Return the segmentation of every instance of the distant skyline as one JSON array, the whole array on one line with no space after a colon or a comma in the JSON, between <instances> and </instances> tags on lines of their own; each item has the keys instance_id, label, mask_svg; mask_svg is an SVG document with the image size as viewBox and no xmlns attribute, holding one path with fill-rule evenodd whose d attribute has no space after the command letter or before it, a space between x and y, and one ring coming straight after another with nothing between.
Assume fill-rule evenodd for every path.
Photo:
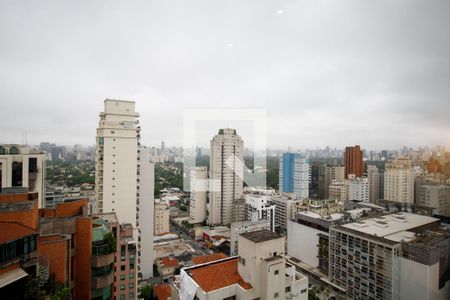
<instances>
[{"instance_id":1,"label":"distant skyline","mask_svg":"<svg viewBox=\"0 0 450 300\"><path fill-rule=\"evenodd\" d=\"M182 1L47 1L0 1L0 88L1 110L0 143L21 143L25 131L29 145L45 141L66 145L94 145L98 118L105 98L133 100L139 113L142 130L142 145L158 146L163 139L168 147L182 145L182 113L185 108L260 108L268 110L268 149L311 149L359 144L366 149L398 149L405 145L412 147L441 145L450 148L450 17L450 1L389 1L287 1L280 0L220 1L204 0ZM218 128L206 128L200 139L208 143Z\"/></svg>"}]
</instances>

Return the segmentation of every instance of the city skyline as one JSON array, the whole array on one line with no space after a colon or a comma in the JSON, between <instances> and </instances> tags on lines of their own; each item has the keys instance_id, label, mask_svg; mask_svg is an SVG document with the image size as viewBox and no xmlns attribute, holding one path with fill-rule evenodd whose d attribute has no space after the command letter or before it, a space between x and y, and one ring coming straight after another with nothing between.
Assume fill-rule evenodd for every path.
<instances>
[{"instance_id":1,"label":"city skyline","mask_svg":"<svg viewBox=\"0 0 450 300\"><path fill-rule=\"evenodd\" d=\"M3 101L0 116L4 124L1 137L1 143L20 143L24 132L32 145L42 141L53 141L64 144L93 144L95 125L105 98L134 100L141 117L143 144L155 145L164 139L169 145L182 144L182 113L185 108L262 108L268 111L268 146L304 148L360 144L369 149L391 149L403 146L450 145L450 122L448 117L450 89L448 84L450 39L445 29L450 27L448 1L395 3L388 1L373 3L350 1L345 6L337 3L249 1L223 4L201 1L194 5L181 2L171 4L150 2L129 5L118 2L85 2L83 6L51 1L34 4L16 1L0 4L2 46L0 52L2 86L0 92Z\"/></svg>"}]
</instances>

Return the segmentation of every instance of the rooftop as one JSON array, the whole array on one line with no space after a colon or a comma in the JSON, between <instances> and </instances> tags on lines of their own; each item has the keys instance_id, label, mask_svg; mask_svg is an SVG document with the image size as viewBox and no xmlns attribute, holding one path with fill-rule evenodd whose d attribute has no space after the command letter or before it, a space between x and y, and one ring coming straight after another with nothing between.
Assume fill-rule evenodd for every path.
<instances>
[{"instance_id":1,"label":"rooftop","mask_svg":"<svg viewBox=\"0 0 450 300\"><path fill-rule=\"evenodd\" d=\"M173 257L167 256L160 259L161 263L166 267L177 267L179 265L179 261L175 258Z\"/></svg>"},{"instance_id":2,"label":"rooftop","mask_svg":"<svg viewBox=\"0 0 450 300\"><path fill-rule=\"evenodd\" d=\"M412 230L412 229L439 221L439 219L431 217L403 212L401 213L396 213L373 218L369 218L356 222L345 224L340 227L351 229L363 233L389 239L390 235L392 240L398 239L400 232Z\"/></svg>"},{"instance_id":3,"label":"rooftop","mask_svg":"<svg viewBox=\"0 0 450 300\"><path fill-rule=\"evenodd\" d=\"M228 256L222 253L214 253L214 254L198 256L192 258L193 263L197 265L199 264L203 264L209 262L216 261L222 259L229 257Z\"/></svg>"},{"instance_id":4,"label":"rooftop","mask_svg":"<svg viewBox=\"0 0 450 300\"><path fill-rule=\"evenodd\" d=\"M167 300L167 298L171 297L171 290L170 286L163 284L158 284L153 287L154 294L155 294L157 299L160 300Z\"/></svg>"},{"instance_id":5,"label":"rooftop","mask_svg":"<svg viewBox=\"0 0 450 300\"><path fill-rule=\"evenodd\" d=\"M243 280L238 271L238 257L234 257L224 260L217 261L209 264L196 267L195 266L189 269L185 270L201 288L206 292L210 292L216 290L235 284L239 284L242 288L247 290L252 288L251 284L248 283Z\"/></svg>"},{"instance_id":6,"label":"rooftop","mask_svg":"<svg viewBox=\"0 0 450 300\"><path fill-rule=\"evenodd\" d=\"M93 215L93 218L97 217L106 221L109 223L116 223L118 222L117 217L115 212L110 212L108 213L101 213Z\"/></svg>"},{"instance_id":7,"label":"rooftop","mask_svg":"<svg viewBox=\"0 0 450 300\"><path fill-rule=\"evenodd\" d=\"M18 223L8 222L0 222L0 244L4 244L24 237L29 235L36 234L37 232L33 230L33 229L22 225Z\"/></svg>"},{"instance_id":8,"label":"rooftop","mask_svg":"<svg viewBox=\"0 0 450 300\"><path fill-rule=\"evenodd\" d=\"M284 236L274 232L264 229L262 230L254 231L252 232L242 233L241 236L247 239L256 243L264 242L267 241L280 238Z\"/></svg>"}]
</instances>

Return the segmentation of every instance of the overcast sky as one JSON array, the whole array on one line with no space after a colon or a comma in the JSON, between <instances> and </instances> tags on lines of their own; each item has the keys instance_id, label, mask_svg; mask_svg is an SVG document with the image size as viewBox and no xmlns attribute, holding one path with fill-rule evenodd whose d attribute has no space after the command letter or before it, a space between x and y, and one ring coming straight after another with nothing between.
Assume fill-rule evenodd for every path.
<instances>
[{"instance_id":1,"label":"overcast sky","mask_svg":"<svg viewBox=\"0 0 450 300\"><path fill-rule=\"evenodd\" d=\"M351 1L214 0L152 1L34 1L2 0L0 4L0 143L21 143L23 132L27 132L28 142L33 144L46 141L62 144L93 144L100 111L105 98L133 99L141 116L143 144L158 145L164 139L167 146L182 145L182 114L184 108L260 108L268 110L268 146L277 149L289 147L309 148L358 144L371 149L393 149L405 145L450 145L450 1L421 0Z\"/></svg>"}]
</instances>

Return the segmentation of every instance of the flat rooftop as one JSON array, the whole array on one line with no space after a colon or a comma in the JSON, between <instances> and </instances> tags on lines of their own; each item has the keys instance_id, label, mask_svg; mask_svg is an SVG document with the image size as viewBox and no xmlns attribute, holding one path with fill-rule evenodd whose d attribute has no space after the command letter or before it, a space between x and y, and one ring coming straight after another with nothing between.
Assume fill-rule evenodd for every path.
<instances>
[{"instance_id":1,"label":"flat rooftop","mask_svg":"<svg viewBox=\"0 0 450 300\"><path fill-rule=\"evenodd\" d=\"M253 231L253 232L242 233L241 236L247 239L256 243L263 242L284 237L280 234L276 233L269 230L264 229L264 230Z\"/></svg>"},{"instance_id":2,"label":"flat rooftop","mask_svg":"<svg viewBox=\"0 0 450 300\"><path fill-rule=\"evenodd\" d=\"M397 241L403 237L408 240L407 234L400 232L408 231L413 229L419 227L439 221L439 219L427 216L403 212L399 213L395 213L372 218L364 219L363 220L343 225L340 227L346 228L363 233L379 237L383 237L395 241Z\"/></svg>"},{"instance_id":3,"label":"flat rooftop","mask_svg":"<svg viewBox=\"0 0 450 300\"><path fill-rule=\"evenodd\" d=\"M109 212L107 213L101 213L93 215L93 217L97 217L106 221L109 223L117 223L118 221L117 217L115 212Z\"/></svg>"}]
</instances>

